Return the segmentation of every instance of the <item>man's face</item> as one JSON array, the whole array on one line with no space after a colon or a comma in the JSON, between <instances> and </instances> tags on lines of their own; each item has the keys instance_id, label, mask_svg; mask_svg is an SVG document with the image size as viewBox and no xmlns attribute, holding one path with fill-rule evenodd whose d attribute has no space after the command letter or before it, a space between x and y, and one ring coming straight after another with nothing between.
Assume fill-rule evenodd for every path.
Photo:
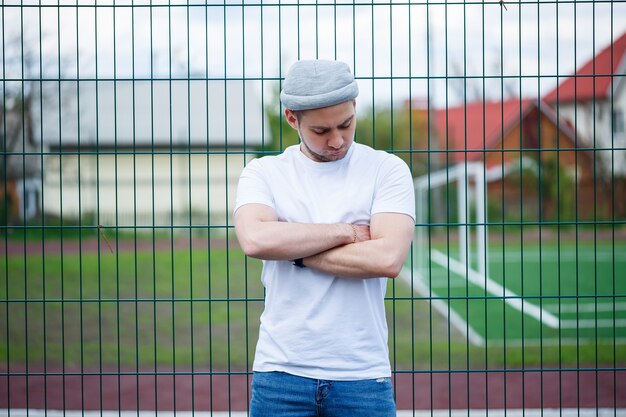
<instances>
[{"instance_id":1,"label":"man's face","mask_svg":"<svg viewBox=\"0 0 626 417\"><path fill-rule=\"evenodd\" d=\"M301 141L301 151L312 160L318 162L327 162L336 161L344 158L354 140L356 124L355 101L348 101L333 106L301 112L300 121L291 110L286 110L285 114L288 122L294 129L298 130Z\"/></svg>"}]
</instances>

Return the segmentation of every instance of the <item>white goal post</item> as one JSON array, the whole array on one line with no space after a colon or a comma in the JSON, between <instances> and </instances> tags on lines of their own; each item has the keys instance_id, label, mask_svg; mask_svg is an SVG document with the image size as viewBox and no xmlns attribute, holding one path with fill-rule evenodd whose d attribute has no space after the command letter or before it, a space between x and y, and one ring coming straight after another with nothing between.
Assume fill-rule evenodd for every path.
<instances>
[{"instance_id":1,"label":"white goal post","mask_svg":"<svg viewBox=\"0 0 626 417\"><path fill-rule=\"evenodd\" d=\"M478 272L484 276L488 274L486 227L487 214L486 201L486 177L487 173L483 164L479 162L470 162L453 166L447 169L429 173L415 179L414 183L416 192L416 215L417 221L416 240L418 247L416 251L417 255L417 267L421 272L423 276L427 276L428 262L425 257L428 249L427 234L427 229L429 225L429 191L448 184L457 183L457 201L459 252L459 261L471 267L472 251L472 236L475 235ZM469 222L471 208L475 208L475 227ZM471 233L474 228L475 233Z\"/></svg>"},{"instance_id":2,"label":"white goal post","mask_svg":"<svg viewBox=\"0 0 626 417\"><path fill-rule=\"evenodd\" d=\"M427 276L428 263L426 256L428 248L426 231L429 226L429 191L448 184L457 183L457 201L459 252L458 260L472 270L472 259L477 259L477 272L484 277L488 277L488 264L487 187L487 183L501 180L508 175L525 170L531 170L536 173L538 169L537 161L524 155L519 160L502 165L497 165L487 169L482 162L471 162L461 163L439 171L429 173L419 177L414 180L416 200L416 216L417 220L416 241L419 246L416 251L417 267L423 276ZM472 240L475 240L477 258L473 258ZM472 209L475 209L475 223L470 222Z\"/></svg>"}]
</instances>

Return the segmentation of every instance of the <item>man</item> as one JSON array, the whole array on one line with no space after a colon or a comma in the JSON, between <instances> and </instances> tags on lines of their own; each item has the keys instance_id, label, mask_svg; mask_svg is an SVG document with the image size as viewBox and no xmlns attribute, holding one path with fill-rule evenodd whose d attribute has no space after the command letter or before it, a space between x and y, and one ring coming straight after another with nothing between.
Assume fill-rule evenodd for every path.
<instances>
[{"instance_id":1,"label":"man","mask_svg":"<svg viewBox=\"0 0 626 417\"><path fill-rule=\"evenodd\" d=\"M414 228L414 198L412 177L405 163L395 156L354 142L356 122L355 105L358 87L347 65L340 61L298 61L289 69L281 96L287 122L298 132L301 143L287 148L282 154L253 160L245 168L240 178L234 215L235 232L246 255L264 260L262 276L266 297L254 362L250 417L311 416L396 416L391 383L384 301L387 278L398 276L409 250Z\"/></svg>"}]
</instances>

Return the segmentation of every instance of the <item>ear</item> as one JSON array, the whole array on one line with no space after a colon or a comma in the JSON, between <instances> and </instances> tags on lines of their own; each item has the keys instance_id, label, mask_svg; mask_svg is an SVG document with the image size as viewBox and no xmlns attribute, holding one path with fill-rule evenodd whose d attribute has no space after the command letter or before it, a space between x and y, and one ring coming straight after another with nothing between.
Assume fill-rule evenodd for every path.
<instances>
[{"instance_id":1,"label":"ear","mask_svg":"<svg viewBox=\"0 0 626 417\"><path fill-rule=\"evenodd\" d=\"M297 118L293 112L293 111L289 109L285 109L285 116L286 120L291 127L297 130L299 126L298 127L298 122Z\"/></svg>"}]
</instances>

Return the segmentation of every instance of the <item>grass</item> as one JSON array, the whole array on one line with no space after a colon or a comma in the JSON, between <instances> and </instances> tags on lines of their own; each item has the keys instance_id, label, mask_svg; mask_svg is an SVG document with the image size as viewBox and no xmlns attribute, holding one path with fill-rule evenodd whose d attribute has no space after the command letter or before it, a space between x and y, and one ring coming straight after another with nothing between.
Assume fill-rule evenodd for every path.
<instances>
[{"instance_id":1,"label":"grass","mask_svg":"<svg viewBox=\"0 0 626 417\"><path fill-rule=\"evenodd\" d=\"M220 371L241 371L251 368L263 304L263 290L260 280L261 261L246 258L230 241L228 250L223 244L196 249L134 250L117 252L47 253L42 255L14 256L0 260L0 367L11 367L84 369L153 369L163 371L199 368ZM404 282L389 280L386 303L389 327L389 343L392 366L398 370L496 369L541 366L570 368L585 365L626 363L624 344L614 344L611 340L588 343L584 341L576 344L488 344L486 348L472 345L432 308L427 295L413 293ZM481 319L488 320L483 311Z\"/></svg>"},{"instance_id":2,"label":"grass","mask_svg":"<svg viewBox=\"0 0 626 417\"><path fill-rule=\"evenodd\" d=\"M157 365L164 368L200 366L221 368L246 368L252 355L258 331L258 318L262 309L263 290L259 279L260 261L246 260L240 251L220 248L193 250L165 250L156 252L84 253L47 254L27 257L19 256L0 261L0 300L7 300L0 305L0 334L9 336L0 339L0 356L1 363L26 364L40 366L97 367L101 366L144 367Z\"/></svg>"}]
</instances>

